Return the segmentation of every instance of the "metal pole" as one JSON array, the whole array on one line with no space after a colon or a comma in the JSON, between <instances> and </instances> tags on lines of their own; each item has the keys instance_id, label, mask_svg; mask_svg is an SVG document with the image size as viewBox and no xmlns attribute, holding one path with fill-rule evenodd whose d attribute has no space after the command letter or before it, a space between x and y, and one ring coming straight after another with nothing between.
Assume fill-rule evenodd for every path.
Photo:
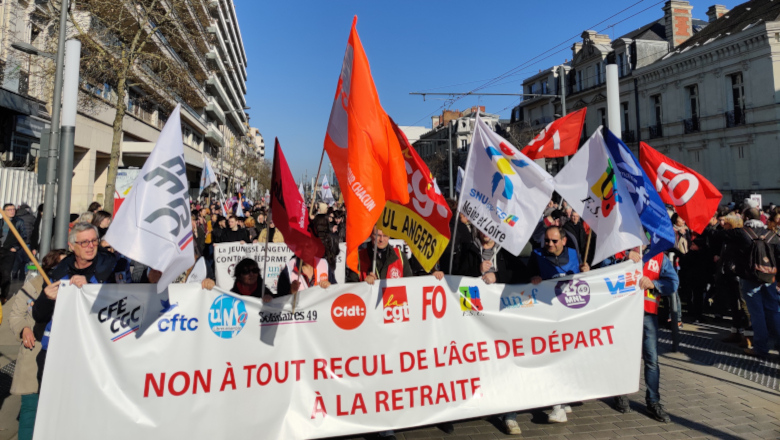
<instances>
[{"instance_id":1,"label":"metal pole","mask_svg":"<svg viewBox=\"0 0 780 440\"><path fill-rule=\"evenodd\" d=\"M74 155L74 146L77 110L81 42L75 39L66 41L66 58L63 87L61 141L58 174L57 211L55 229L54 247L58 249L66 249L71 201L72 182Z\"/></svg>"},{"instance_id":2,"label":"metal pole","mask_svg":"<svg viewBox=\"0 0 780 440\"><path fill-rule=\"evenodd\" d=\"M54 190L56 181L57 153L58 153L61 97L63 78L63 71L68 8L69 0L61 0L60 10L59 33L52 111L50 134L49 155L46 178L44 208L41 227L41 239L40 252L44 255L48 254L51 244L55 198Z\"/></svg>"},{"instance_id":3,"label":"metal pole","mask_svg":"<svg viewBox=\"0 0 780 440\"><path fill-rule=\"evenodd\" d=\"M621 114L620 109L619 83L618 70L618 66L615 64L607 64L606 69L607 95L608 123L609 127L614 135L620 139L622 135L620 128L620 118Z\"/></svg>"},{"instance_id":4,"label":"metal pole","mask_svg":"<svg viewBox=\"0 0 780 440\"><path fill-rule=\"evenodd\" d=\"M324 159L325 149L323 148L320 161L318 168L317 175L315 182L319 181L322 164ZM317 193L313 192L309 211L309 215L311 216L314 214L314 210L316 199L316 194Z\"/></svg>"},{"instance_id":5,"label":"metal pole","mask_svg":"<svg viewBox=\"0 0 780 440\"><path fill-rule=\"evenodd\" d=\"M565 65L561 65L559 75L560 81L560 85L561 89L559 91L561 99L561 112L562 117L566 116L567 112L566 107L566 93L565 70ZM564 155L564 165L568 164L569 157Z\"/></svg>"},{"instance_id":6,"label":"metal pole","mask_svg":"<svg viewBox=\"0 0 780 440\"><path fill-rule=\"evenodd\" d=\"M638 157L641 161L641 150L638 146L641 141L641 133L639 103L638 84L638 80L634 79L635 104L636 116L636 137Z\"/></svg>"},{"instance_id":7,"label":"metal pole","mask_svg":"<svg viewBox=\"0 0 780 440\"><path fill-rule=\"evenodd\" d=\"M449 132L448 137L448 148L449 152L448 157L449 179L448 185L449 189L449 198L453 200L454 194L453 181L452 158L452 135L451 131L452 125L450 120L448 123L448 128Z\"/></svg>"}]
</instances>

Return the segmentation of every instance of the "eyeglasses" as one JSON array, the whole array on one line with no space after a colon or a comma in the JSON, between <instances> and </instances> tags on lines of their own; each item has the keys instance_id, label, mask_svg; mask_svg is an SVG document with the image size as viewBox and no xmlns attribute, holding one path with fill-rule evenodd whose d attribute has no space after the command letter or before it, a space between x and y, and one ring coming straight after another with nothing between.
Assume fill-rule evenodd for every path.
<instances>
[{"instance_id":1,"label":"eyeglasses","mask_svg":"<svg viewBox=\"0 0 780 440\"><path fill-rule=\"evenodd\" d=\"M99 240L97 239L93 239L91 240L86 240L79 242L74 242L77 244L82 247L86 248L88 247L92 247L96 246L99 242Z\"/></svg>"},{"instance_id":2,"label":"eyeglasses","mask_svg":"<svg viewBox=\"0 0 780 440\"><path fill-rule=\"evenodd\" d=\"M560 240L549 239L545 238L544 241L546 243L550 243L557 244Z\"/></svg>"},{"instance_id":3,"label":"eyeglasses","mask_svg":"<svg viewBox=\"0 0 780 440\"><path fill-rule=\"evenodd\" d=\"M252 274L258 275L260 272L259 268L254 268L245 271L241 273L241 276Z\"/></svg>"}]
</instances>

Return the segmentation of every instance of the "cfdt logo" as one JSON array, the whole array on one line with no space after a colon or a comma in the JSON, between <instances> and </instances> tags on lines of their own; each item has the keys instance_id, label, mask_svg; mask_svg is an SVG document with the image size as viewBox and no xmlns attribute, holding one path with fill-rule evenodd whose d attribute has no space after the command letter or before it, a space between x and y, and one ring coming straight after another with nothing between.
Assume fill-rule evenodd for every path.
<instances>
[{"instance_id":1,"label":"cfdt logo","mask_svg":"<svg viewBox=\"0 0 780 440\"><path fill-rule=\"evenodd\" d=\"M212 304L209 311L209 325L214 334L223 339L230 339L238 335L243 328L247 321L247 311L243 300L224 294L217 297Z\"/></svg>"},{"instance_id":2,"label":"cfdt logo","mask_svg":"<svg viewBox=\"0 0 780 440\"><path fill-rule=\"evenodd\" d=\"M578 309L586 306L590 299L590 288L587 282L583 280L570 280L566 281L561 281L556 284L555 290L556 296L561 303L567 307L575 309Z\"/></svg>"},{"instance_id":3,"label":"cfdt logo","mask_svg":"<svg viewBox=\"0 0 780 440\"><path fill-rule=\"evenodd\" d=\"M635 292L642 276L642 272L637 270L633 273L629 272L619 275L615 281L605 277L605 281L608 289L612 295L623 295L633 293Z\"/></svg>"},{"instance_id":4,"label":"cfdt logo","mask_svg":"<svg viewBox=\"0 0 780 440\"><path fill-rule=\"evenodd\" d=\"M463 286L459 288L461 310L464 312L464 316L468 314L473 315L480 315L479 312L483 311L483 306L478 286Z\"/></svg>"},{"instance_id":5,"label":"cfdt logo","mask_svg":"<svg viewBox=\"0 0 780 440\"><path fill-rule=\"evenodd\" d=\"M407 295L405 286L386 287L383 291L382 298L384 322L386 324L397 322L409 322L410 312Z\"/></svg>"},{"instance_id":6,"label":"cfdt logo","mask_svg":"<svg viewBox=\"0 0 780 440\"><path fill-rule=\"evenodd\" d=\"M162 317L157 321L159 332L194 331L198 329L198 319L193 317L189 318L182 314L174 313L172 317L164 316L170 314L170 312L178 306L178 303L171 305L169 300L161 300L161 304L163 308L160 312Z\"/></svg>"},{"instance_id":7,"label":"cfdt logo","mask_svg":"<svg viewBox=\"0 0 780 440\"><path fill-rule=\"evenodd\" d=\"M115 342L137 331L143 319L144 308L142 303L131 294L99 310L97 317L100 323L108 326L112 335L111 340Z\"/></svg>"},{"instance_id":8,"label":"cfdt logo","mask_svg":"<svg viewBox=\"0 0 780 440\"><path fill-rule=\"evenodd\" d=\"M332 321L340 328L344 330L352 330L360 326L365 319L366 313L366 307L364 301L357 295L348 293L340 296L335 299L331 308Z\"/></svg>"}]
</instances>

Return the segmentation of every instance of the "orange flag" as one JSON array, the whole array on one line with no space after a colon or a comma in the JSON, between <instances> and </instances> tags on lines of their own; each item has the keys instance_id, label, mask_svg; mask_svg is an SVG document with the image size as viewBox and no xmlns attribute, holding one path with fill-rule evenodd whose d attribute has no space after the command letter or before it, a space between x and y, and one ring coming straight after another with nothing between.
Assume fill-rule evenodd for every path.
<instances>
[{"instance_id":1,"label":"orange flag","mask_svg":"<svg viewBox=\"0 0 780 440\"><path fill-rule=\"evenodd\" d=\"M347 210L347 265L353 270L358 271L358 248L371 234L373 228L382 213L387 200L393 200L406 205L409 201L405 164L400 144L388 116L381 106L371 73L368 61L356 29L357 16L353 23L331 112L324 144L342 190Z\"/></svg>"}]
</instances>

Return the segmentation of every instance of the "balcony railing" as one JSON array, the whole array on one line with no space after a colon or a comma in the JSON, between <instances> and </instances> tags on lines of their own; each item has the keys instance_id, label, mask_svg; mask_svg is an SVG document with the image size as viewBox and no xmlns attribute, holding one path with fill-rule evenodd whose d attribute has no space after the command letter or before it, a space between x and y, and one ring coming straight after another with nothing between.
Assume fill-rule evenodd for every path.
<instances>
[{"instance_id":1,"label":"balcony railing","mask_svg":"<svg viewBox=\"0 0 780 440\"><path fill-rule=\"evenodd\" d=\"M633 130L627 130L621 132L621 137L624 143L625 142L635 142L636 140L635 135Z\"/></svg>"},{"instance_id":2,"label":"balcony railing","mask_svg":"<svg viewBox=\"0 0 780 440\"><path fill-rule=\"evenodd\" d=\"M735 108L735 110L729 111L725 113L726 121L726 127L729 128L737 126L746 124L745 115L741 108Z\"/></svg>"},{"instance_id":3,"label":"balcony railing","mask_svg":"<svg viewBox=\"0 0 780 440\"><path fill-rule=\"evenodd\" d=\"M700 131L700 122L698 117L694 116L695 117L689 118L684 120L684 134L694 133Z\"/></svg>"},{"instance_id":4,"label":"balcony railing","mask_svg":"<svg viewBox=\"0 0 780 440\"><path fill-rule=\"evenodd\" d=\"M659 122L655 125L651 125L649 128L649 138L652 139L663 137L663 131L662 126Z\"/></svg>"}]
</instances>

